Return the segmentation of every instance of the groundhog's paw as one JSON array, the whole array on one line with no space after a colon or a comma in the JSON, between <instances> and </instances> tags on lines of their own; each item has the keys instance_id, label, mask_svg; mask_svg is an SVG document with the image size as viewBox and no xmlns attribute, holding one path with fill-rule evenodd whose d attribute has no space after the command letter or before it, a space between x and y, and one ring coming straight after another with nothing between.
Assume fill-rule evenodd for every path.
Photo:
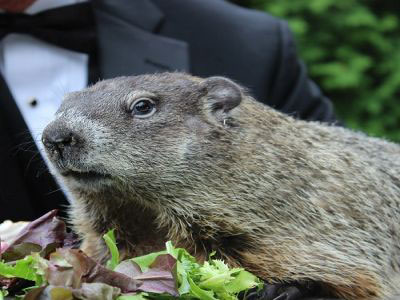
<instances>
[{"instance_id":1,"label":"groundhog's paw","mask_svg":"<svg viewBox=\"0 0 400 300\"><path fill-rule=\"evenodd\" d=\"M265 283L263 289L259 291L255 290L243 296L243 300L301 300L312 299L312 297L319 296L321 295L321 288L319 284L307 282L308 283L292 283L294 284L283 283L273 284Z\"/></svg>"}]
</instances>

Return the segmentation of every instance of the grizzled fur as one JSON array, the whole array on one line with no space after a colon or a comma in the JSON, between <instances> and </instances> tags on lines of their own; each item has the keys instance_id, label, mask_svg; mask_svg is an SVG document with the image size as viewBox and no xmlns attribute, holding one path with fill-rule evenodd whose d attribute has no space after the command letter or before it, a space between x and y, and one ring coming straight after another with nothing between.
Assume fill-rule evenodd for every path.
<instances>
[{"instance_id":1,"label":"grizzled fur","mask_svg":"<svg viewBox=\"0 0 400 300\"><path fill-rule=\"evenodd\" d=\"M54 121L45 129L44 138L53 132L71 131L75 134L73 142L65 147L62 158L48 151L60 179L64 181L74 197L70 215L76 230L83 238L86 251L100 259L106 252L101 237L109 228L116 228L120 245L127 255L139 255L164 248L164 241L171 240L176 245L185 247L201 259L214 250L232 265L240 265L266 280L312 280L323 282L338 295L346 299L383 299L394 294L400 283L400 149L398 145L338 127L296 120L255 101L240 87L227 79L216 77L202 79L178 73L116 78L100 82L82 91L67 95ZM128 103L143 96L151 98L156 102L156 112L148 118L137 118L127 111ZM86 172L102 174L94 178L84 178Z\"/></svg>"}]
</instances>

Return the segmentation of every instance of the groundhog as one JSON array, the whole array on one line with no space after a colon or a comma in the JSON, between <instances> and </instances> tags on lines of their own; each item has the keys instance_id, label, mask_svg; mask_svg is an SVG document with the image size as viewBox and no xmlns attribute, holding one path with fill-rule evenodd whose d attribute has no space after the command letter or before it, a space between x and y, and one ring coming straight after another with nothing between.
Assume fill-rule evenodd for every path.
<instances>
[{"instance_id":1,"label":"groundhog","mask_svg":"<svg viewBox=\"0 0 400 300\"><path fill-rule=\"evenodd\" d=\"M42 139L57 176L65 183L73 197L70 214L75 231L82 237L84 250L100 260L107 252L101 236L112 227L116 229L119 246L126 257L139 255L163 249L166 241L171 240L174 245L185 248L201 260L213 250L232 266L242 266L268 282L314 281L321 282L337 296L347 299L384 299L395 295L400 283L400 146L340 127L314 122L305 122L279 112L254 100L245 89L228 79L221 77L200 78L180 73L158 74L118 78L102 81L84 90L66 95L54 121L45 128Z\"/></svg>"}]
</instances>

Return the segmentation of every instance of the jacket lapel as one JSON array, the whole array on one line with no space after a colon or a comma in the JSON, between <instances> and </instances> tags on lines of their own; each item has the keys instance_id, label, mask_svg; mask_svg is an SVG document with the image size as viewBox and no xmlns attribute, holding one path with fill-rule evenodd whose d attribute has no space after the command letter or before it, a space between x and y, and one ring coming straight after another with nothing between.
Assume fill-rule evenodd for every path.
<instances>
[{"instance_id":1,"label":"jacket lapel","mask_svg":"<svg viewBox=\"0 0 400 300\"><path fill-rule=\"evenodd\" d=\"M146 73L151 73L163 71L189 71L189 59L188 46L186 42L181 41L157 35L154 31L161 26L164 16L157 6L149 0L94 0L92 3L97 23L98 43L98 55L101 77L108 78L124 75L134 75Z\"/></svg>"}]
</instances>

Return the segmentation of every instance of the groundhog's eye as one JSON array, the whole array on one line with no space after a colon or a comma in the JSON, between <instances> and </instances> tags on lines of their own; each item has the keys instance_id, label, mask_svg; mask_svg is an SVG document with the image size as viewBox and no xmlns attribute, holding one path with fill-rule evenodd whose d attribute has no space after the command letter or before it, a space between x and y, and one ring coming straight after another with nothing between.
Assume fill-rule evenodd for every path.
<instances>
[{"instance_id":1,"label":"groundhog's eye","mask_svg":"<svg viewBox=\"0 0 400 300\"><path fill-rule=\"evenodd\" d=\"M139 98L132 103L130 107L130 110L133 115L140 118L143 118L151 116L155 112L156 108L154 103L151 99L147 98Z\"/></svg>"}]
</instances>

